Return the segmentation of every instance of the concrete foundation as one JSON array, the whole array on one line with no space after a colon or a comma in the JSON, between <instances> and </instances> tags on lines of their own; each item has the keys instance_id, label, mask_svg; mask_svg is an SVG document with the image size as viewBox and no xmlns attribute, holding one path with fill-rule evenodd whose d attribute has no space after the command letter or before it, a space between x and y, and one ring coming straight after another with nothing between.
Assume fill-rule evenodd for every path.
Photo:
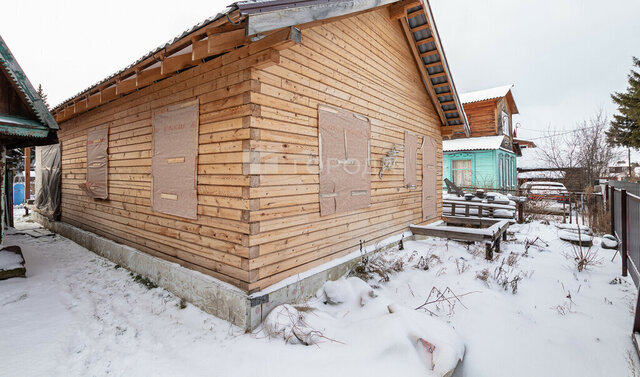
<instances>
[{"instance_id":1,"label":"concrete foundation","mask_svg":"<svg viewBox=\"0 0 640 377\"><path fill-rule=\"evenodd\" d=\"M342 258L336 263L316 268L292 281L286 280L275 285L271 288L251 295L229 284L220 281L212 277L150 255L130 247L105 238L63 222L52 221L34 211L32 217L44 227L71 240L103 257L151 280L158 285L206 312L246 329L251 330L256 328L274 307L287 303L300 303L315 295L327 280L336 280L348 273L351 268L360 261L361 255L357 254L352 258ZM413 236L398 235L397 240L375 249L366 250L368 254L398 246L400 239L408 240Z\"/></svg>"}]
</instances>

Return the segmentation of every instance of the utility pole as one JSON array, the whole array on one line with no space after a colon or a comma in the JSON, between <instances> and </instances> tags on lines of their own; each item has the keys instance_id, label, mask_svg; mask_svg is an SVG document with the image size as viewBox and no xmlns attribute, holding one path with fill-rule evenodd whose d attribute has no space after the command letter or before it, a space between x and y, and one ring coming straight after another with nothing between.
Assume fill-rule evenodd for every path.
<instances>
[{"instance_id":1,"label":"utility pole","mask_svg":"<svg viewBox=\"0 0 640 377\"><path fill-rule=\"evenodd\" d=\"M30 198L30 178L31 168L30 170L31 162L31 148L26 146L25 151L25 172L24 170L25 178L25 205Z\"/></svg>"},{"instance_id":2,"label":"utility pole","mask_svg":"<svg viewBox=\"0 0 640 377\"><path fill-rule=\"evenodd\" d=\"M630 148L628 148L628 179L629 181L632 177L632 173L631 158Z\"/></svg>"}]
</instances>

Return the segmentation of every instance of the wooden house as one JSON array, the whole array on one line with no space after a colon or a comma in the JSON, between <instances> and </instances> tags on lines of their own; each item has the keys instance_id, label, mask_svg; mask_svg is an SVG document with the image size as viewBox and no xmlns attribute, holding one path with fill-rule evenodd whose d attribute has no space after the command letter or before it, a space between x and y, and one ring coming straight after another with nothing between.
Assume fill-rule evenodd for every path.
<instances>
[{"instance_id":1,"label":"wooden house","mask_svg":"<svg viewBox=\"0 0 640 377\"><path fill-rule=\"evenodd\" d=\"M238 2L222 13L199 24L125 68L58 105L53 112L61 126L62 174L61 221L232 284L247 294L266 290L275 284L357 251L362 247L407 232L411 223L428 223L441 217L442 132L450 128L468 129L427 1L410 0L308 1L280 1Z\"/></svg>"},{"instance_id":2,"label":"wooden house","mask_svg":"<svg viewBox=\"0 0 640 377\"><path fill-rule=\"evenodd\" d=\"M5 198L7 168L6 167L6 153L7 149L28 147L47 144L56 143L57 139L56 133L58 125L48 110L43 100L30 82L3 39L0 36L0 171L0 208L2 223L0 227L0 244L3 240L3 233L6 217L5 203L12 203Z\"/></svg>"},{"instance_id":3,"label":"wooden house","mask_svg":"<svg viewBox=\"0 0 640 377\"><path fill-rule=\"evenodd\" d=\"M518 113L511 89L512 85L465 93L460 95L469 124L471 137L466 137L463 127L450 127L442 136L448 139L443 142L443 176L461 187L472 187L492 189L507 191L515 190L517 183L517 173L516 158L519 154L519 149L513 138L514 133L512 121L512 115Z\"/></svg>"}]
</instances>

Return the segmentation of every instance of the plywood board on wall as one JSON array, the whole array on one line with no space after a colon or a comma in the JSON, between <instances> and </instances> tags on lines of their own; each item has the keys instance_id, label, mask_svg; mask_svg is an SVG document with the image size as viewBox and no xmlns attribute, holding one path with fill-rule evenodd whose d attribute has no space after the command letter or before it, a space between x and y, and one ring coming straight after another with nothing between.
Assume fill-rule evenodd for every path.
<instances>
[{"instance_id":1,"label":"plywood board on wall","mask_svg":"<svg viewBox=\"0 0 640 377\"><path fill-rule=\"evenodd\" d=\"M152 182L152 207L154 211L191 219L197 219L197 163L198 141L199 111L199 102L195 101L172 106L166 110L155 112L152 117L153 131Z\"/></svg>"},{"instance_id":2,"label":"plywood board on wall","mask_svg":"<svg viewBox=\"0 0 640 377\"><path fill-rule=\"evenodd\" d=\"M324 105L320 105L318 111L319 146L320 158L320 191L319 195L321 216L368 207L370 203L371 190L370 147L370 124L368 118L339 108Z\"/></svg>"},{"instance_id":3,"label":"plywood board on wall","mask_svg":"<svg viewBox=\"0 0 640 377\"><path fill-rule=\"evenodd\" d=\"M423 146L422 161L423 182L422 191L422 220L425 221L435 218L437 215L437 160L437 142L435 138L428 136L424 136L425 138Z\"/></svg>"},{"instance_id":4,"label":"plywood board on wall","mask_svg":"<svg viewBox=\"0 0 640 377\"><path fill-rule=\"evenodd\" d=\"M414 134L407 131L405 131L404 144L404 183L405 187L410 188L416 187L417 183L417 135Z\"/></svg>"},{"instance_id":5,"label":"plywood board on wall","mask_svg":"<svg viewBox=\"0 0 640 377\"><path fill-rule=\"evenodd\" d=\"M87 131L86 151L87 155L87 175L86 183L79 185L91 198L98 199L108 199L108 136L109 128L108 125Z\"/></svg>"}]
</instances>

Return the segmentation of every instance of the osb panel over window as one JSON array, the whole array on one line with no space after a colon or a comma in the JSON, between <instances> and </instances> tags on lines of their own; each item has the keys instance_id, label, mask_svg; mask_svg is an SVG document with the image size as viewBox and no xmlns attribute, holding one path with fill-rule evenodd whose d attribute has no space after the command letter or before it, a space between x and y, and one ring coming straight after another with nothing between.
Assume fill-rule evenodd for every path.
<instances>
[{"instance_id":1,"label":"osb panel over window","mask_svg":"<svg viewBox=\"0 0 640 377\"><path fill-rule=\"evenodd\" d=\"M411 133L405 130L404 147L404 183L405 187L410 188L415 188L417 184L417 135Z\"/></svg>"},{"instance_id":2,"label":"osb panel over window","mask_svg":"<svg viewBox=\"0 0 640 377\"><path fill-rule=\"evenodd\" d=\"M87 168L86 183L79 185L87 195L95 199L108 199L108 126L104 126L88 131L86 144L87 154Z\"/></svg>"},{"instance_id":3,"label":"osb panel over window","mask_svg":"<svg viewBox=\"0 0 640 377\"><path fill-rule=\"evenodd\" d=\"M437 172L436 167L437 155L437 142L433 137L425 136L422 157L423 184L422 189L422 220L425 221L437 217Z\"/></svg>"},{"instance_id":4,"label":"osb panel over window","mask_svg":"<svg viewBox=\"0 0 640 377\"><path fill-rule=\"evenodd\" d=\"M152 118L153 130L152 185L152 207L154 211L191 219L197 219L197 162L199 114L199 104L197 100L189 103L171 106L167 110L154 113Z\"/></svg>"},{"instance_id":5,"label":"osb panel over window","mask_svg":"<svg viewBox=\"0 0 640 377\"><path fill-rule=\"evenodd\" d=\"M320 186L320 209L321 215L326 215L358 209L365 208L370 205L371 170L369 162L370 136L370 123L368 118L342 109L321 105L318 111L320 170L319 182Z\"/></svg>"}]
</instances>

